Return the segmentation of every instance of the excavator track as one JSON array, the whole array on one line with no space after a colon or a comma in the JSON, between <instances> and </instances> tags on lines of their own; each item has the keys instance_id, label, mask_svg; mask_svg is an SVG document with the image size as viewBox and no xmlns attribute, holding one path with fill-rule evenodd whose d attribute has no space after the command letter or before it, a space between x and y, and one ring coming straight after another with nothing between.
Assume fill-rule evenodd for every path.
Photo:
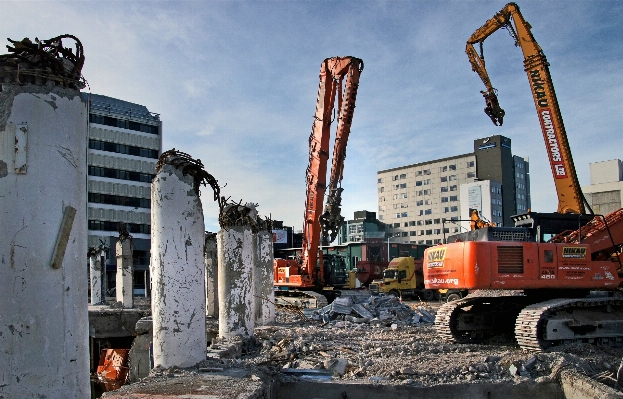
<instances>
[{"instance_id":1,"label":"excavator track","mask_svg":"<svg viewBox=\"0 0 623 399\"><path fill-rule=\"evenodd\" d=\"M498 291L491 291L484 294L474 296L470 295L463 299L447 303L441 306L437 312L435 323L439 337L447 342L462 343L476 343L495 335L507 333L512 333L512 328L514 321L521 309L528 304L526 296L519 296L512 292Z\"/></svg>"},{"instance_id":2,"label":"excavator track","mask_svg":"<svg viewBox=\"0 0 623 399\"><path fill-rule=\"evenodd\" d=\"M518 314L515 326L515 335L518 343L523 349L540 351L549 347L563 343L584 342L614 346L623 346L623 298L594 298L568 299L560 298L529 305Z\"/></svg>"}]
</instances>

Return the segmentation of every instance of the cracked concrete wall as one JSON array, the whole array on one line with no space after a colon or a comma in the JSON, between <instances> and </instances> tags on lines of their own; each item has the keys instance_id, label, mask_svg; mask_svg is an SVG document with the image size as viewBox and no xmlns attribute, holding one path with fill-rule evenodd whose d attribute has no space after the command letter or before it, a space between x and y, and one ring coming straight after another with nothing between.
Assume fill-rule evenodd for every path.
<instances>
[{"instance_id":1,"label":"cracked concrete wall","mask_svg":"<svg viewBox=\"0 0 623 399\"><path fill-rule=\"evenodd\" d=\"M116 298L117 302L121 302L124 308L133 308L133 274L134 270L133 265L133 243L131 239L126 239L122 241L117 241L115 249L116 251L116 264L117 268L116 273Z\"/></svg>"},{"instance_id":2,"label":"cracked concrete wall","mask_svg":"<svg viewBox=\"0 0 623 399\"><path fill-rule=\"evenodd\" d=\"M253 277L255 296L254 295L255 305L255 324L263 326L273 324L275 319L274 274L273 262L274 264L273 237L272 232L263 230L255 234L254 246L255 252L255 259L253 271Z\"/></svg>"},{"instance_id":3,"label":"cracked concrete wall","mask_svg":"<svg viewBox=\"0 0 623 399\"><path fill-rule=\"evenodd\" d=\"M216 237L215 235L211 235L205 239L205 255L206 277L206 316L211 317L218 317L219 312L218 309L218 257Z\"/></svg>"},{"instance_id":4,"label":"cracked concrete wall","mask_svg":"<svg viewBox=\"0 0 623 399\"><path fill-rule=\"evenodd\" d=\"M249 337L253 335L255 325L253 272L254 260L252 240L253 235L250 226L237 226L221 230L217 235L219 274L218 272L219 320L219 338L232 338L236 336Z\"/></svg>"},{"instance_id":5,"label":"cracked concrete wall","mask_svg":"<svg viewBox=\"0 0 623 399\"><path fill-rule=\"evenodd\" d=\"M52 398L90 398L88 334L88 286L87 273L86 168L87 106L76 90L28 85L4 85L0 89L0 310L0 397L15 398L45 397ZM77 210L68 235L59 234L64 213L69 206ZM59 268L50 267L54 250L66 243Z\"/></svg>"},{"instance_id":6,"label":"cracked concrete wall","mask_svg":"<svg viewBox=\"0 0 623 399\"><path fill-rule=\"evenodd\" d=\"M190 367L206 358L206 339L204 242L204 219L200 198L193 188L195 179L190 175L184 176L180 170L169 164L164 164L152 182L151 259L153 338L154 366L173 367Z\"/></svg>"},{"instance_id":7,"label":"cracked concrete wall","mask_svg":"<svg viewBox=\"0 0 623 399\"><path fill-rule=\"evenodd\" d=\"M105 251L97 251L99 252L89 257L90 267L91 302L90 300L91 305L95 305L103 303L105 299L105 257Z\"/></svg>"}]
</instances>

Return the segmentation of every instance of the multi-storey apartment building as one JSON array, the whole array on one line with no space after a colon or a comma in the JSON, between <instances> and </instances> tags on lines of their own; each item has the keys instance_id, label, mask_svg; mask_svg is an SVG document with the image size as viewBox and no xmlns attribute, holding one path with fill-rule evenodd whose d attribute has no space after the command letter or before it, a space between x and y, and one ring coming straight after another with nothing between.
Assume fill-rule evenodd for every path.
<instances>
[{"instance_id":1,"label":"multi-storey apartment building","mask_svg":"<svg viewBox=\"0 0 623 399\"><path fill-rule=\"evenodd\" d=\"M109 248L107 255L107 271L108 287L114 286L116 268L115 245L117 240L119 223L124 223L127 230L133 237L134 249L134 278L136 286L144 286L149 279L148 274L150 254L150 197L151 182L155 174L155 166L162 149L162 124L158 114L152 113L144 106L101 95L83 93L89 104L88 155L88 247L97 247L103 244Z\"/></svg>"},{"instance_id":2,"label":"multi-storey apartment building","mask_svg":"<svg viewBox=\"0 0 623 399\"><path fill-rule=\"evenodd\" d=\"M474 141L474 152L380 171L377 174L379 220L386 223L390 237L396 242L406 242L433 245L441 242L446 235L458 233L463 228L458 221L469 219L471 207L477 210L475 192L479 193L478 201L485 204L478 209L482 216L499 225L512 225L511 216L518 213L523 213L530 207L528 162L522 158L511 155L511 140L500 135ZM482 181L490 181L483 186Z\"/></svg>"}]
</instances>

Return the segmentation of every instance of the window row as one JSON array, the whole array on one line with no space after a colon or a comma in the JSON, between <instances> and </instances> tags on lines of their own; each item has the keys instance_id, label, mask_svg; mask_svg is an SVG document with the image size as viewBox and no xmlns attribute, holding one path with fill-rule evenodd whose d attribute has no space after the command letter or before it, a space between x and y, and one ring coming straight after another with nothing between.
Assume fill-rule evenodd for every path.
<instances>
[{"instance_id":1,"label":"window row","mask_svg":"<svg viewBox=\"0 0 623 399\"><path fill-rule=\"evenodd\" d=\"M88 174L92 176L96 176L110 178L133 181L150 183L155 177L155 175L136 172L130 171L120 170L109 168L99 167L93 166L89 166L88 170Z\"/></svg>"},{"instance_id":2,"label":"window row","mask_svg":"<svg viewBox=\"0 0 623 399\"><path fill-rule=\"evenodd\" d=\"M415 221L403 222L404 227L409 227L427 225L433 225L433 224L437 225L442 223L442 219L438 218L433 219L421 220ZM401 228L401 222L397 222L392 224L388 224L387 227L392 228ZM444 219L444 221L457 221L458 217L454 216L448 219ZM458 231L458 227L457 229L456 231Z\"/></svg>"},{"instance_id":3,"label":"window row","mask_svg":"<svg viewBox=\"0 0 623 399\"><path fill-rule=\"evenodd\" d=\"M151 208L151 202L149 198L143 198L129 197L113 195L106 194L94 193L88 192L88 202L132 207L137 208Z\"/></svg>"},{"instance_id":4,"label":"window row","mask_svg":"<svg viewBox=\"0 0 623 399\"><path fill-rule=\"evenodd\" d=\"M158 159L159 155L157 150L149 149L128 145L114 143L91 139L89 139L89 148L92 149L105 151L136 156L155 159Z\"/></svg>"},{"instance_id":5,"label":"window row","mask_svg":"<svg viewBox=\"0 0 623 399\"><path fill-rule=\"evenodd\" d=\"M89 119L90 123L94 123L109 126L117 127L126 129L136 131L154 134L158 134L158 125L150 125L126 120L122 120L114 117L98 115L94 114L90 114Z\"/></svg>"},{"instance_id":6,"label":"window row","mask_svg":"<svg viewBox=\"0 0 623 399\"><path fill-rule=\"evenodd\" d=\"M123 222L117 222L94 220L88 220L88 230L114 231L118 231L119 223ZM150 234L150 225L129 223L125 223L125 227L129 233L135 233Z\"/></svg>"}]
</instances>

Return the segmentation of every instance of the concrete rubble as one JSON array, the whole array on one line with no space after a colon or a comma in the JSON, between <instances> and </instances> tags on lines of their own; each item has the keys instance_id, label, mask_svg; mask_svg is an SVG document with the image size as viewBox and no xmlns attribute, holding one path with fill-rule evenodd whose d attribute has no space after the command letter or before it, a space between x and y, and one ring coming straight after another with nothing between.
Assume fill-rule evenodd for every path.
<instances>
[{"instance_id":1,"label":"concrete rubble","mask_svg":"<svg viewBox=\"0 0 623 399\"><path fill-rule=\"evenodd\" d=\"M377 323L389 326L397 325L394 329L399 325L412 325L422 323L434 323L435 317L429 312L421 306L414 309L404 304L397 298L392 295L382 295L378 296L350 296L338 297L330 304L320 309L311 312L310 318L316 320L321 320L327 323L331 322L348 321L354 323Z\"/></svg>"},{"instance_id":2,"label":"concrete rubble","mask_svg":"<svg viewBox=\"0 0 623 399\"><path fill-rule=\"evenodd\" d=\"M577 396L578 398L595 397L619 398L623 396L621 389L601 382L596 377L607 374L615 378L623 352L621 347L598 347L588 344L571 344L549 349L542 353L532 353L520 349L510 337L501 337L479 344L458 345L441 343L432 324L423 322L413 324L394 319L381 323L358 323L338 319L328 322L311 319L302 313L286 308L279 308L277 312L275 325L256 327L252 338L213 339L206 360L191 368L157 368L137 384L123 387L117 391L105 394L103 398L132 398L141 393L211 394L220 397L259 398L271 394L271 384L284 384L290 387L312 381L337 383L351 397L357 390L357 384L394 389L408 388L414 390L436 387L441 388L456 387L469 392L473 384L496 384L500 386L517 387L528 392L538 386L558 389L558 397L563 398L562 390L592 389L595 396ZM439 304L406 301L401 304L424 317L423 313L435 314ZM387 296L383 301L394 303Z\"/></svg>"}]
</instances>

